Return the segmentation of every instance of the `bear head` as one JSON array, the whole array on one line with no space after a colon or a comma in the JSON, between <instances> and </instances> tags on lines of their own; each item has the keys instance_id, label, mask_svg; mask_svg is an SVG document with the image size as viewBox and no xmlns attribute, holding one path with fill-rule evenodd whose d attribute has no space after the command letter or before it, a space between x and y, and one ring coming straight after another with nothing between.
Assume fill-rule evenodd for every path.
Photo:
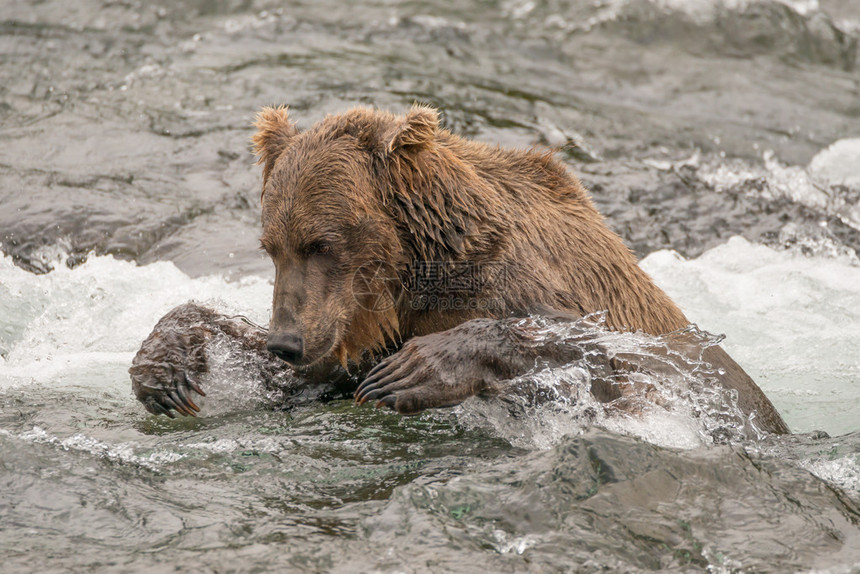
<instances>
[{"instance_id":1,"label":"bear head","mask_svg":"<svg viewBox=\"0 0 860 574\"><path fill-rule=\"evenodd\" d=\"M261 246L274 261L276 272L271 323L268 338L269 350L296 367L307 367L332 356L346 366L348 359L359 359L363 352L381 349L399 337L404 270L413 260L434 260L463 250L466 227L448 208L443 209L424 198L409 200L417 190L424 189L425 196L434 185L428 178L439 178L438 170L429 164L439 131L438 111L417 105L403 116L362 108L326 118L303 132L290 120L287 107L264 108L257 117L253 146L263 170Z\"/></svg>"}]
</instances>

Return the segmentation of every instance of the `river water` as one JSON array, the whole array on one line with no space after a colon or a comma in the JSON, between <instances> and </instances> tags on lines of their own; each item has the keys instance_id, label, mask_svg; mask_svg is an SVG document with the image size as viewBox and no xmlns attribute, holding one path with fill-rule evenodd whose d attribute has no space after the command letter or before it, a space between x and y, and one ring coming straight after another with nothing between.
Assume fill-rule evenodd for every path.
<instances>
[{"instance_id":1,"label":"river water","mask_svg":"<svg viewBox=\"0 0 860 574\"><path fill-rule=\"evenodd\" d=\"M264 2L250 0L22 2L0 0L0 553L3 571L402 571L406 572L689 571L855 572L860 569L860 7L854 0L639 0ZM722 345L752 374L796 434L784 438L760 435L727 395L704 386L701 365L687 364L656 377L663 403L628 418L600 412L586 398L537 406L473 399L458 407L408 418L339 400L286 410L242 368L242 356L216 351L200 418L176 420L149 416L132 398L127 369L142 339L169 308L193 299L267 323L273 268L257 249L259 173L249 152L250 122L259 106L286 102L302 126L359 103L404 111L414 100L436 105L449 128L475 139L512 146L552 145L591 190L608 222L642 258L641 264L703 330L727 336ZM663 338L595 333L620 352L649 354L681 337L709 337L695 330ZM581 364L532 373L530 382L548 387L581 376Z\"/></svg>"}]
</instances>

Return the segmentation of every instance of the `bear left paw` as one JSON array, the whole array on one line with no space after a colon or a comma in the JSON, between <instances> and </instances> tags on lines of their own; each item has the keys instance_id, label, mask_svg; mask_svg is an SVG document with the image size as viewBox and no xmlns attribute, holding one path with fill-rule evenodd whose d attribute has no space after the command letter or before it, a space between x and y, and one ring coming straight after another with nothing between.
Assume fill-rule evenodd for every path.
<instances>
[{"instance_id":1,"label":"bear left paw","mask_svg":"<svg viewBox=\"0 0 860 574\"><path fill-rule=\"evenodd\" d=\"M355 399L358 404L376 400L376 407L387 406L402 414L415 414L426 409L457 405L467 398L478 394L484 387L484 373L473 372L475 364L461 356L463 349L447 343L443 333L414 338L407 342L401 350L382 360L368 375L355 392Z\"/></svg>"}]
</instances>

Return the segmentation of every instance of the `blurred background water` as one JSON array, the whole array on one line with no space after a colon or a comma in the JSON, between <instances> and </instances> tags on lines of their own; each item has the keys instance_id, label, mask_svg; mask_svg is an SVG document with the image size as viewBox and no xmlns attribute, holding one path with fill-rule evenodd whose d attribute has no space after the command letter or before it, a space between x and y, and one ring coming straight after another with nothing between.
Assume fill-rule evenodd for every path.
<instances>
[{"instance_id":1,"label":"blurred background water","mask_svg":"<svg viewBox=\"0 0 860 574\"><path fill-rule=\"evenodd\" d=\"M850 0L634 0L277 2L208 0L150 3L132 1L0 2L0 461L0 547L4 571L165 570L286 571L856 571L860 565L860 226L860 4ZM440 107L445 126L468 137L509 146L551 145L583 180L610 224L642 258L641 264L701 328L726 336L724 347L751 373L798 435L760 438L738 430L715 441L714 422L738 414L727 396L717 406L689 370L661 383L669 404L630 418L585 416L587 402L534 407L473 399L458 408L407 418L338 401L283 412L242 370L242 357L223 356L206 383L210 392L200 419L171 421L148 416L131 397L127 369L140 343L161 314L192 298L266 323L271 295L272 264L257 250L259 174L249 150L250 121L261 105L286 103L302 127L359 103L403 111L416 100ZM614 346L648 352L659 340L607 334ZM540 385L577 377L577 365L535 374Z\"/></svg>"}]
</instances>

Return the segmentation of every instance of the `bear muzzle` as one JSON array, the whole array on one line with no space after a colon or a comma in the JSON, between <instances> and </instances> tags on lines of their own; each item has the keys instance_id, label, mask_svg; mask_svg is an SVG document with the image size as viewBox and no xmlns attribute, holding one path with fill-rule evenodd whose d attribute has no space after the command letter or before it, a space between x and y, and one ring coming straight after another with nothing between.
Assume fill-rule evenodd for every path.
<instances>
[{"instance_id":1,"label":"bear muzzle","mask_svg":"<svg viewBox=\"0 0 860 574\"><path fill-rule=\"evenodd\" d=\"M282 332L270 333L267 340L267 350L282 360L294 365L298 365L302 362L303 354L303 339L301 335L295 332L283 331Z\"/></svg>"}]
</instances>

